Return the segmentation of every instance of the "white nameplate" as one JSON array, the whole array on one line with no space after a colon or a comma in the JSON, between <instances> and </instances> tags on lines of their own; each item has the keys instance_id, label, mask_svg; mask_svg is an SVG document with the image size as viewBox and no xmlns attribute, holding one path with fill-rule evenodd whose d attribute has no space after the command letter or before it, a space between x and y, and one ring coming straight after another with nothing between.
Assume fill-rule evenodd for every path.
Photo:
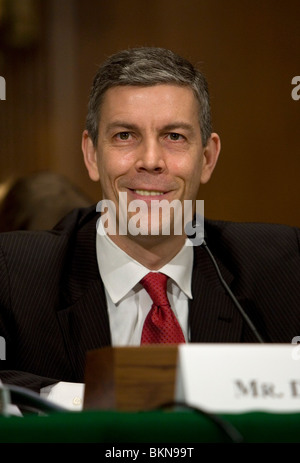
<instances>
[{"instance_id":1,"label":"white nameplate","mask_svg":"<svg viewBox=\"0 0 300 463\"><path fill-rule=\"evenodd\" d=\"M178 346L178 365L175 398L188 404L210 412L230 413L251 411L300 412L300 364L299 345L277 344L264 345L258 344L189 344Z\"/></svg>"}]
</instances>

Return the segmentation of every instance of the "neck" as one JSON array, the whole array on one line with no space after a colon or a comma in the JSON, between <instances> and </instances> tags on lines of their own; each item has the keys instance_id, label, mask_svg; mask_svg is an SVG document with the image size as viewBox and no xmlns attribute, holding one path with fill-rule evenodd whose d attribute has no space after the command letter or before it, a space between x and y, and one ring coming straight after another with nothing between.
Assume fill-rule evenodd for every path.
<instances>
[{"instance_id":1,"label":"neck","mask_svg":"<svg viewBox=\"0 0 300 463\"><path fill-rule=\"evenodd\" d=\"M110 235L110 239L119 247L131 257L144 266L151 270L157 270L169 262L180 251L184 244L186 237L181 235L175 236L150 236Z\"/></svg>"}]
</instances>

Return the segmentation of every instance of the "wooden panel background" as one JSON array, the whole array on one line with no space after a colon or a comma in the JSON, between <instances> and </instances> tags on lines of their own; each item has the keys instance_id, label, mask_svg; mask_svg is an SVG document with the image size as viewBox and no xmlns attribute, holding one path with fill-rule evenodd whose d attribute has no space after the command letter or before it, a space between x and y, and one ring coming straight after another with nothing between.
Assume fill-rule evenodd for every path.
<instances>
[{"instance_id":1,"label":"wooden panel background","mask_svg":"<svg viewBox=\"0 0 300 463\"><path fill-rule=\"evenodd\" d=\"M107 56L122 48L144 45L169 47L199 64L208 79L211 93L214 128L221 136L222 144L221 156L212 180L201 189L199 199L204 199L206 216L231 220L279 222L300 226L300 144L299 129L300 101L294 101L291 96L293 76L300 75L300 0L145 0L7 0L0 0L0 74L6 78L6 101L0 101L0 182L15 174L24 174L42 169L50 169L64 174L78 185L96 201L100 198L99 185L90 181L83 163L80 146L90 85L98 64ZM10 4L8 21L6 3Z\"/></svg>"}]
</instances>

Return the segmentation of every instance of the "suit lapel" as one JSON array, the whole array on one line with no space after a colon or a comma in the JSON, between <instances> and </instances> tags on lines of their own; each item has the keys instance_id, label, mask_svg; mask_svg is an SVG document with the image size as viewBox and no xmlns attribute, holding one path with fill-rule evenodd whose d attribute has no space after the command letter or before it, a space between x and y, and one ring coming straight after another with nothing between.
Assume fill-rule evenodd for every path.
<instances>
[{"instance_id":1,"label":"suit lapel","mask_svg":"<svg viewBox=\"0 0 300 463\"><path fill-rule=\"evenodd\" d=\"M66 347L74 372L77 376L76 381L83 381L85 365L87 351L110 345L111 344L108 317L107 313L105 295L100 281L93 281L83 296L81 296L75 304L59 311L58 315L62 331L65 339Z\"/></svg>"},{"instance_id":2,"label":"suit lapel","mask_svg":"<svg viewBox=\"0 0 300 463\"><path fill-rule=\"evenodd\" d=\"M206 251L201 247L194 247L194 265L192 283L193 300L190 303L190 316L191 338L191 342L240 342L242 333L242 322L241 317L230 298L221 284L215 269ZM223 277L229 286L233 281L233 276L215 255Z\"/></svg>"},{"instance_id":3,"label":"suit lapel","mask_svg":"<svg viewBox=\"0 0 300 463\"><path fill-rule=\"evenodd\" d=\"M69 256L65 271L66 279L63 284L62 296L62 302L58 311L58 318L64 338L67 352L71 362L77 381L83 381L86 356L86 351L106 346L111 344L109 322L105 294L102 282L100 278L96 254L96 217L94 209L92 218L89 216L79 224L80 228L75 237L70 235L69 246Z\"/></svg>"}]
</instances>

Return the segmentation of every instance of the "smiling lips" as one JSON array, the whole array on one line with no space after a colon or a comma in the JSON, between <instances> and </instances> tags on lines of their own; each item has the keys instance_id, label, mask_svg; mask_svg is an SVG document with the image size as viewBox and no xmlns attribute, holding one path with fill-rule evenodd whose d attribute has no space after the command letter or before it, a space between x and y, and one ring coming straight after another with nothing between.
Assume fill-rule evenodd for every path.
<instances>
[{"instance_id":1,"label":"smiling lips","mask_svg":"<svg viewBox=\"0 0 300 463\"><path fill-rule=\"evenodd\" d=\"M141 196L159 196L164 194L164 192L153 190L145 190L135 189L134 192L135 193Z\"/></svg>"}]
</instances>

